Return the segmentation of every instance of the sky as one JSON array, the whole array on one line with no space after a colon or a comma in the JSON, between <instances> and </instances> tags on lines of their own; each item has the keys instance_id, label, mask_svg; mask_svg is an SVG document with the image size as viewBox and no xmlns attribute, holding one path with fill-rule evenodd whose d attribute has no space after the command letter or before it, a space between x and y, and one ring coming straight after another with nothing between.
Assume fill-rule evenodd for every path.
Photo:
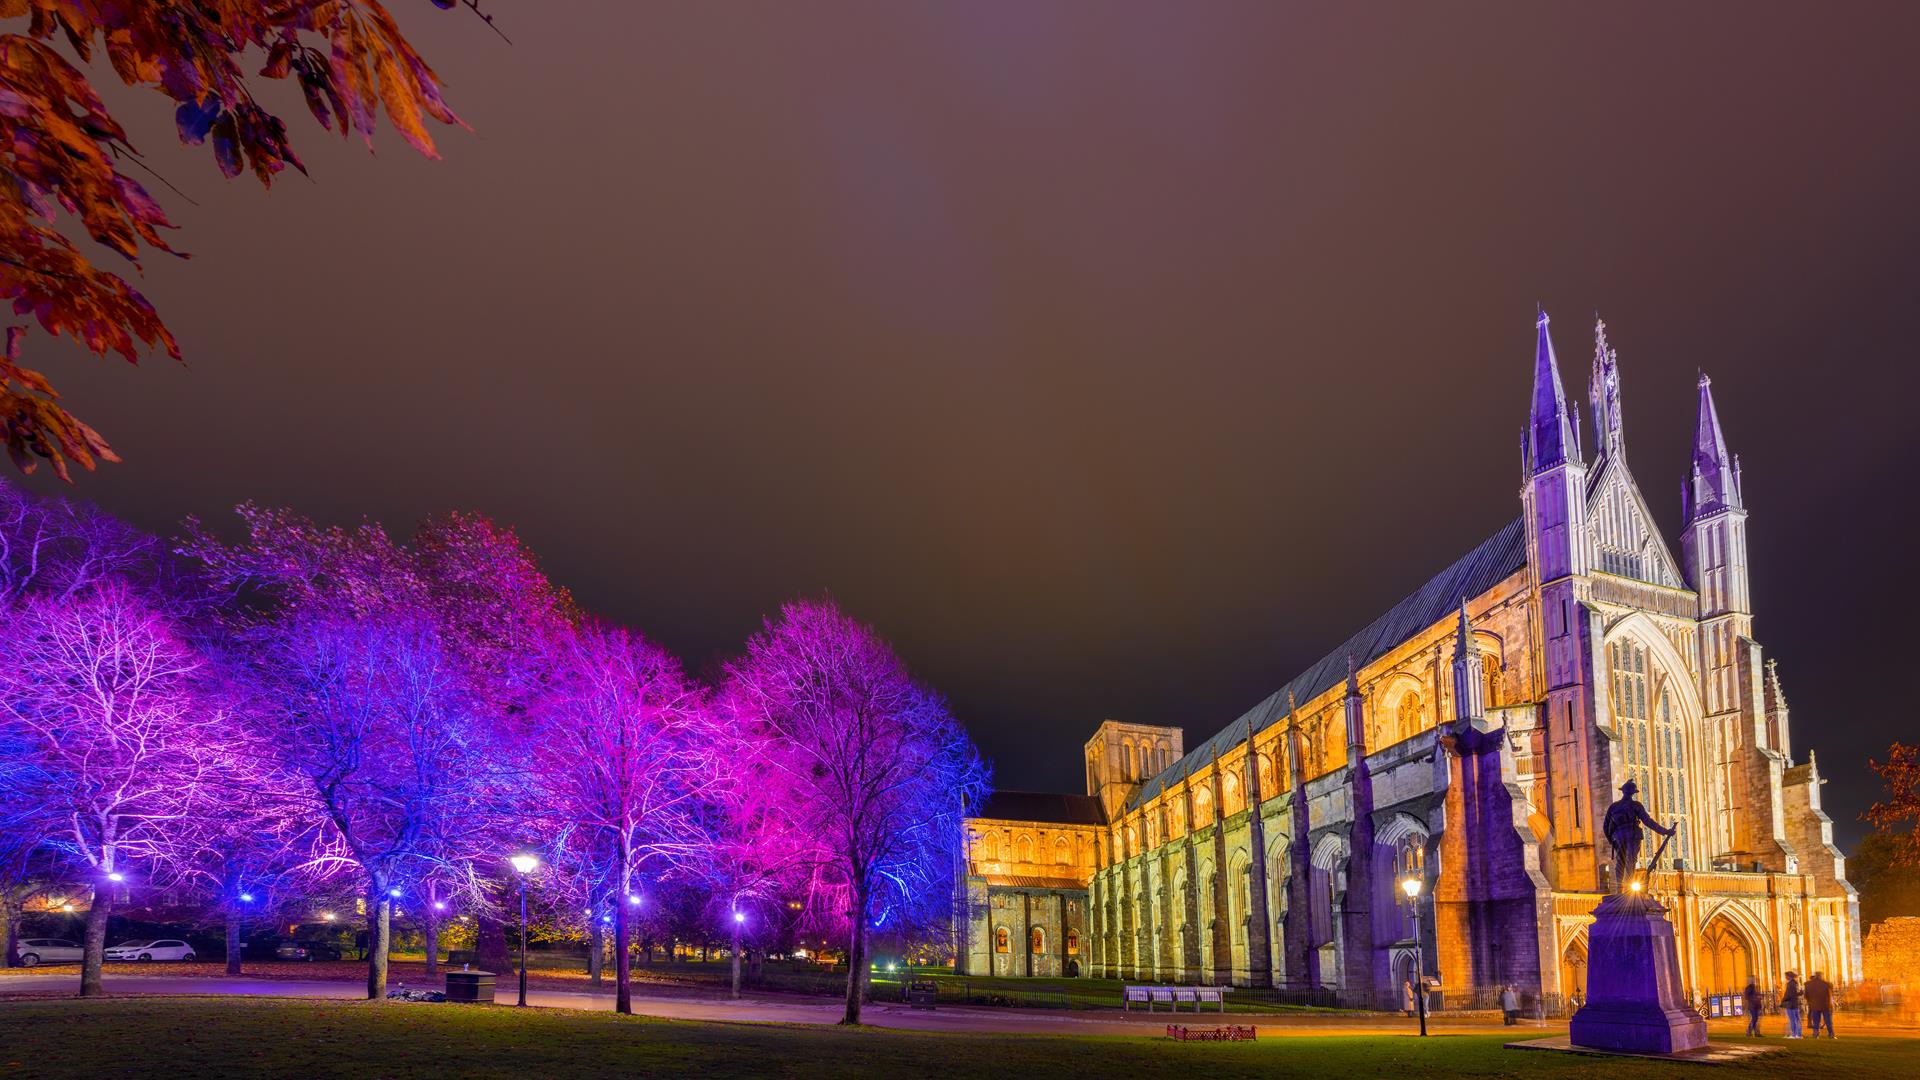
<instances>
[{"instance_id":1,"label":"sky","mask_svg":"<svg viewBox=\"0 0 1920 1080\"><path fill-rule=\"evenodd\" d=\"M473 131L436 131L445 159L425 161L384 130L373 153L317 130L285 84L259 90L285 116L313 178L222 182L207 151L175 146L168 103L152 94L109 96L140 150L186 198L155 185L192 260L149 257L140 280L188 354L130 366L40 344L42 366L127 460L78 479L74 492L155 531L253 499L335 522L408 523L445 508L481 511L515 527L588 609L638 627L701 669L732 651L787 597L825 592L890 638L918 675L947 695L1008 789L1081 790L1080 746L1104 718L1183 726L1197 744L1516 514L1536 303L1550 310L1569 394L1584 403L1596 310L1620 353L1628 460L1675 551L1699 370L1710 372L1729 443L1744 461L1756 630L1792 701L1796 753L1819 752L1835 828L1849 842L1878 787L1865 758L1920 730L1901 673L1920 649L1910 537L1916 524L1915 299L1920 293L1918 5L1667 5L904 2L487 4L510 45L469 15L407 0L392 6Z\"/></svg>"}]
</instances>

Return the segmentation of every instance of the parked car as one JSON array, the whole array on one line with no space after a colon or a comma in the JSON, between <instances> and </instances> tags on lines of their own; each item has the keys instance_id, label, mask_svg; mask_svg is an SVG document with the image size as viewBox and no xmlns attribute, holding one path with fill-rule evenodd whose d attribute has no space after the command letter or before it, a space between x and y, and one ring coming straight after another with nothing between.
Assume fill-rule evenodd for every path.
<instances>
[{"instance_id":1,"label":"parked car","mask_svg":"<svg viewBox=\"0 0 1920 1080\"><path fill-rule=\"evenodd\" d=\"M106 949L104 959L109 960L134 960L143 961L168 960L190 962L197 959L192 947L183 941L175 939L161 939L162 940L124 942Z\"/></svg>"},{"instance_id":2,"label":"parked car","mask_svg":"<svg viewBox=\"0 0 1920 1080\"><path fill-rule=\"evenodd\" d=\"M75 942L63 939L29 939L20 943L19 954L24 967L32 967L45 963L79 962L82 958L82 946Z\"/></svg>"},{"instance_id":3,"label":"parked car","mask_svg":"<svg viewBox=\"0 0 1920 1080\"><path fill-rule=\"evenodd\" d=\"M276 946L275 955L277 959L290 961L339 960L342 956L341 950L334 944L322 941L304 941L293 939L284 939Z\"/></svg>"}]
</instances>

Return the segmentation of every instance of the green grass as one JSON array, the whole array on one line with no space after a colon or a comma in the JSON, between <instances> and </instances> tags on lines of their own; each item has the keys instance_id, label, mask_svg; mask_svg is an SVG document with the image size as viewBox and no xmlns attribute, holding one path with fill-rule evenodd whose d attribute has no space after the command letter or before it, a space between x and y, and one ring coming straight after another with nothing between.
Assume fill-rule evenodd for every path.
<instances>
[{"instance_id":1,"label":"green grass","mask_svg":"<svg viewBox=\"0 0 1920 1080\"><path fill-rule=\"evenodd\" d=\"M1153 1076L1181 1073L1221 1080L1238 1077L1562 1077L1619 1080L1667 1076L1703 1078L1702 1067L1503 1050L1504 1034L1406 1037L1285 1036L1238 1044L1179 1043L1146 1037L915 1034L869 1029L667 1021L563 1010L354 1003L283 999L136 998L90 1002L38 1001L0 1004L0 1078L284 1075L319 1077L539 1076L862 1077ZM1796 1043L1753 1064L1723 1067L1712 1076L1752 1075L1778 1080L1806 1077L1889 1077L1911 1074L1915 1039L1863 1038Z\"/></svg>"}]
</instances>

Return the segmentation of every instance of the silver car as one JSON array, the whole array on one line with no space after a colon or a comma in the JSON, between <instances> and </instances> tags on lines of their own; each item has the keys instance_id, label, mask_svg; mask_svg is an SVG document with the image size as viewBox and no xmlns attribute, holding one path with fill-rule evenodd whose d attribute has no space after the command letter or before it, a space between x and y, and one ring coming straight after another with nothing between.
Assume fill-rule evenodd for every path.
<instances>
[{"instance_id":1,"label":"silver car","mask_svg":"<svg viewBox=\"0 0 1920 1080\"><path fill-rule=\"evenodd\" d=\"M136 960L141 961L170 960L191 962L196 959L194 952L186 942L175 939L125 942L106 949L104 959L109 960Z\"/></svg>"},{"instance_id":2,"label":"silver car","mask_svg":"<svg viewBox=\"0 0 1920 1080\"><path fill-rule=\"evenodd\" d=\"M19 953L22 964L27 967L34 967L44 963L79 962L82 958L83 947L78 943L63 939L42 939L27 939L19 944Z\"/></svg>"}]
</instances>

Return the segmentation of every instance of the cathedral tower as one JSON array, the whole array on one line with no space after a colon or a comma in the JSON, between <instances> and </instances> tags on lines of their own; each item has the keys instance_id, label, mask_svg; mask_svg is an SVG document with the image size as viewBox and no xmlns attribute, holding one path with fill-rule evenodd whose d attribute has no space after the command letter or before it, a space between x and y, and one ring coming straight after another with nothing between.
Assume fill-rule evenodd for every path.
<instances>
[{"instance_id":1,"label":"cathedral tower","mask_svg":"<svg viewBox=\"0 0 1920 1080\"><path fill-rule=\"evenodd\" d=\"M1528 545L1529 586L1536 593L1533 678L1552 759L1552 793L1555 826L1554 863L1561 887L1597 888L1599 860L1594 841L1596 805L1603 807L1611 778L1604 755L1595 753L1594 696L1589 680L1594 633L1584 594L1591 542L1586 520L1588 469L1582 457L1575 414L1568 406L1550 336L1548 314L1538 313L1531 410L1523 444L1525 485L1521 488ZM1609 399L1602 437L1619 435L1617 392Z\"/></svg>"}]
</instances>

